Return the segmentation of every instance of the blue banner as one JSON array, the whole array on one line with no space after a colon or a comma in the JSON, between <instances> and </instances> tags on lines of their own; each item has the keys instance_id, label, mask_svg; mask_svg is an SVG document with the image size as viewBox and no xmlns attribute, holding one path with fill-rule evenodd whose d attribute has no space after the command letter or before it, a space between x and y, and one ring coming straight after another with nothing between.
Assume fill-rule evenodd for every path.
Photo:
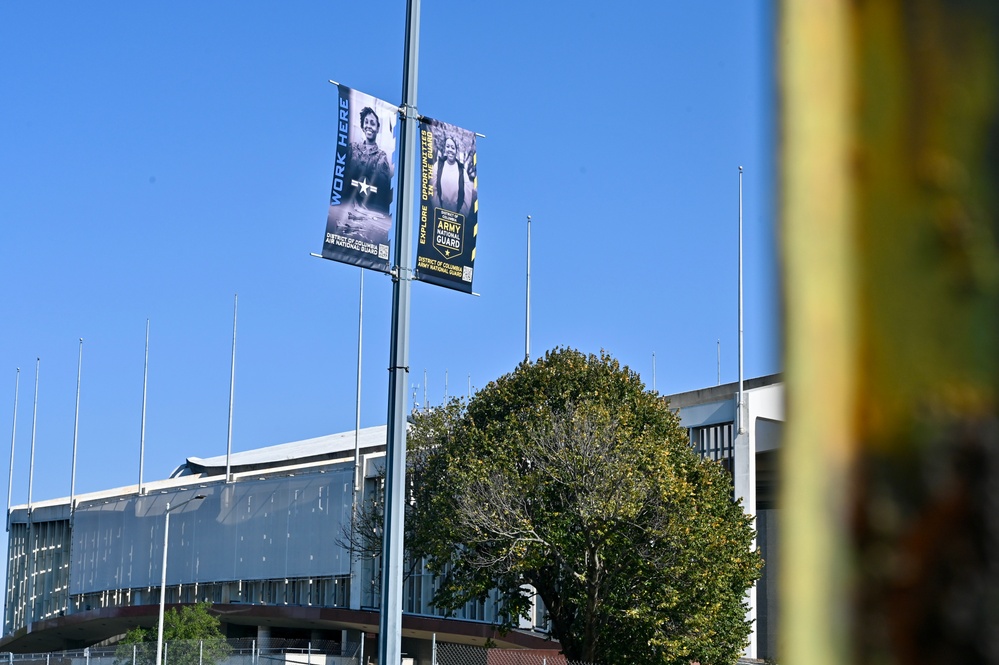
<instances>
[{"instance_id":1,"label":"blue banner","mask_svg":"<svg viewBox=\"0 0 999 665\"><path fill-rule=\"evenodd\" d=\"M396 134L398 107L338 84L338 98L336 116L336 150L328 216L322 254L325 258L385 272L390 272L390 240L394 234L393 223Z\"/></svg>"}]
</instances>

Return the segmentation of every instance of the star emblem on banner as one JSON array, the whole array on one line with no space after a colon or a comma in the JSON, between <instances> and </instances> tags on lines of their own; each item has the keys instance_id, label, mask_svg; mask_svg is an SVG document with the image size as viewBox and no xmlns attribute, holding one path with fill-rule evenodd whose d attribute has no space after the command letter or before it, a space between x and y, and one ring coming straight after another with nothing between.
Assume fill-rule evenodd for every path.
<instances>
[{"instance_id":1,"label":"star emblem on banner","mask_svg":"<svg viewBox=\"0 0 999 665\"><path fill-rule=\"evenodd\" d=\"M370 192L371 193L377 193L378 189L377 186L368 183L365 178L360 181L354 180L351 181L352 186L360 188L360 195L366 195Z\"/></svg>"}]
</instances>

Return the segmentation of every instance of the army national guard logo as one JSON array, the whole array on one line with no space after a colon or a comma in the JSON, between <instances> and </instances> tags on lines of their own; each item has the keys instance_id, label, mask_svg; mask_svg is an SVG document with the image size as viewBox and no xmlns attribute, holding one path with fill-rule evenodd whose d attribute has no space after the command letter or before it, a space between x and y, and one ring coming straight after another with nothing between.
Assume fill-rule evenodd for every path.
<instances>
[{"instance_id":1,"label":"army national guard logo","mask_svg":"<svg viewBox=\"0 0 999 665\"><path fill-rule=\"evenodd\" d=\"M465 292L471 292L477 230L477 167L475 134L450 124L423 117L420 124L421 164L421 187L416 279Z\"/></svg>"}]
</instances>

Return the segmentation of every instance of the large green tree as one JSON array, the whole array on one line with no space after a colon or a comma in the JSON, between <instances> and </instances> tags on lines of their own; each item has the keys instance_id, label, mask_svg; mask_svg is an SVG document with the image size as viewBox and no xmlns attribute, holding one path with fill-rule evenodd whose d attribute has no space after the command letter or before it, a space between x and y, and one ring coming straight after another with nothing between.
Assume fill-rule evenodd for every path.
<instances>
[{"instance_id":1,"label":"large green tree","mask_svg":"<svg viewBox=\"0 0 999 665\"><path fill-rule=\"evenodd\" d=\"M215 665L228 657L231 649L220 629L220 620L210 613L211 603L198 603L171 608L164 613L164 642L166 646L163 661L165 665ZM155 662L157 627L145 628L137 626L130 630L118 644L116 651L116 662L120 665L130 665L134 662L138 665L149 665Z\"/></svg>"},{"instance_id":2,"label":"large green tree","mask_svg":"<svg viewBox=\"0 0 999 665\"><path fill-rule=\"evenodd\" d=\"M645 389L638 376L607 355L590 355L559 348L493 382L468 400L414 413L409 436L411 492L406 542L412 558L422 558L442 579L433 603L452 610L497 588L502 600L503 622L510 628L525 614L535 594L544 602L553 632L568 657L595 662L687 664L695 660L705 665L735 662L751 630L745 616L745 594L757 578L762 560L752 548L752 524L732 497L732 481L718 463L701 460L690 448L686 431L663 398Z\"/></svg>"}]
</instances>

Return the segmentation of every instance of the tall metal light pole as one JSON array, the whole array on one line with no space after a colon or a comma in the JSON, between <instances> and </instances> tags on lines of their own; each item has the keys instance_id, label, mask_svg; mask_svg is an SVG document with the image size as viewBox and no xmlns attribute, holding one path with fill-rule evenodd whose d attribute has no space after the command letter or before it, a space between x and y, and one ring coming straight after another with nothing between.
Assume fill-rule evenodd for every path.
<instances>
[{"instance_id":1,"label":"tall metal light pole","mask_svg":"<svg viewBox=\"0 0 999 665\"><path fill-rule=\"evenodd\" d=\"M157 641L157 647L155 665L162 665L163 636L164 624L165 602L165 591L167 575L167 558L169 535L170 514L172 510L178 509L189 503L206 498L206 495L198 495L172 507L168 501L165 510L163 548L162 571L160 591L159 614Z\"/></svg>"},{"instance_id":2,"label":"tall metal light pole","mask_svg":"<svg viewBox=\"0 0 999 665\"><path fill-rule=\"evenodd\" d=\"M396 209L398 217L395 239L395 257L389 370L388 427L386 446L386 491L383 530L381 608L379 622L379 647L378 662L384 665L396 665L401 662L403 545L405 494L406 413L409 364L409 341L412 237L415 178L410 164L417 153L418 124L417 95L420 15L420 0L408 0L403 85L402 121L400 132L400 186Z\"/></svg>"}]
</instances>

